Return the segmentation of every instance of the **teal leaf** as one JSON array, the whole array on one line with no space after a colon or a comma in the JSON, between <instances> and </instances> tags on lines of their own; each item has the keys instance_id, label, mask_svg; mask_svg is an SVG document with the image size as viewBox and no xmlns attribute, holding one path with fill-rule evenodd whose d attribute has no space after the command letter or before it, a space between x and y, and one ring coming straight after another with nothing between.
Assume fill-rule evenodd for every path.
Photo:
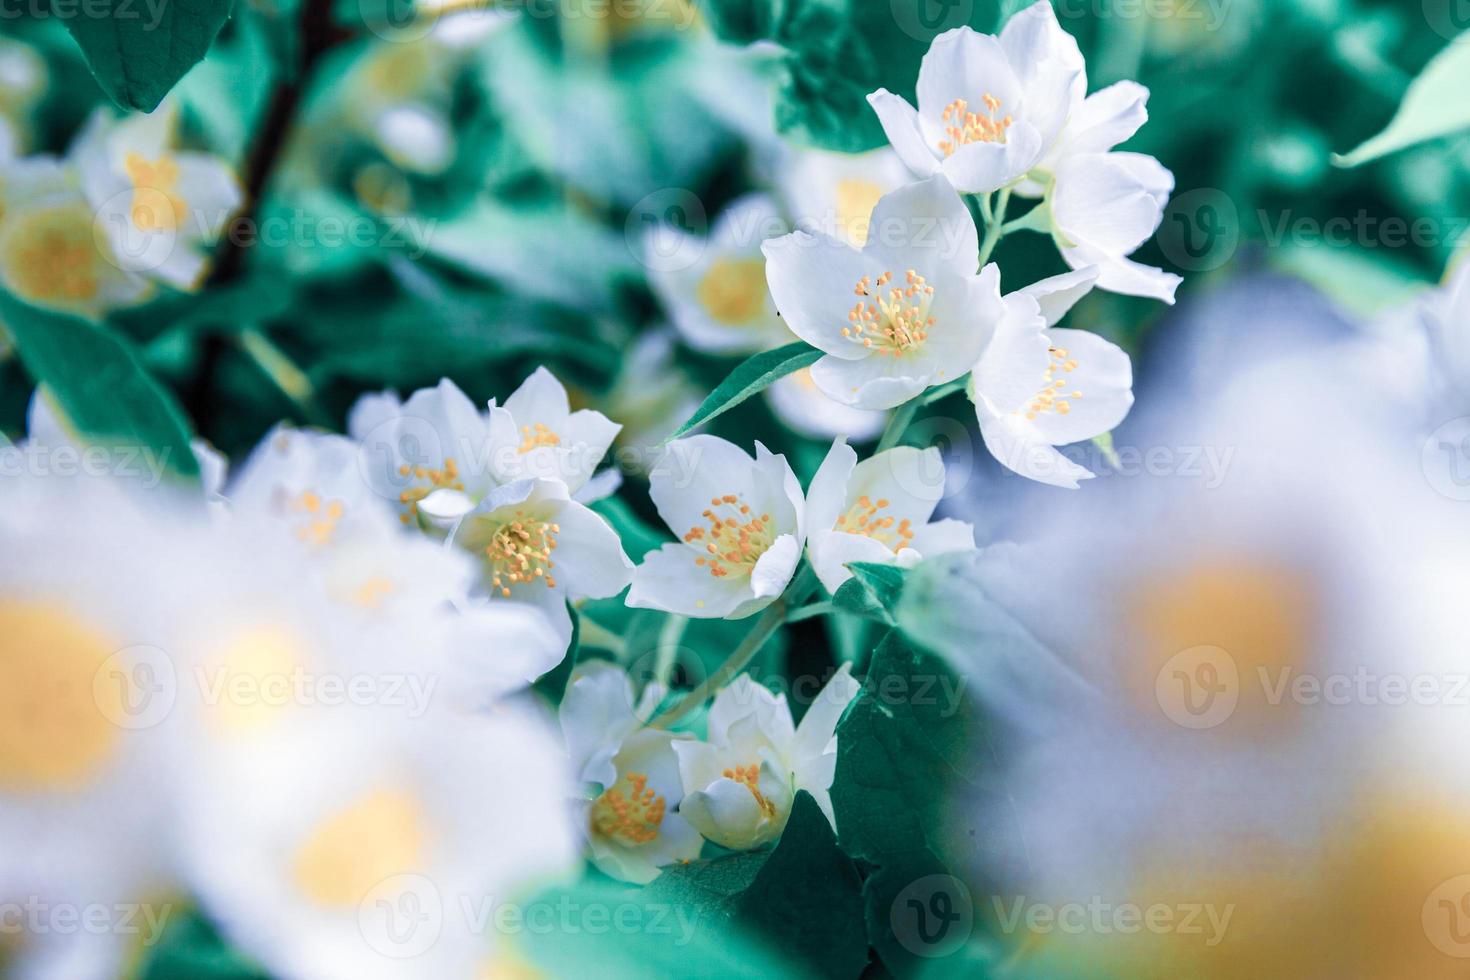
<instances>
[{"instance_id":1,"label":"teal leaf","mask_svg":"<svg viewBox=\"0 0 1470 980\"><path fill-rule=\"evenodd\" d=\"M105 93L124 108L151 113L174 86L204 56L230 14L232 0L101 0L87 4L81 16L75 7L70 7L71 16L61 17L81 49L91 70Z\"/></svg>"},{"instance_id":2,"label":"teal leaf","mask_svg":"<svg viewBox=\"0 0 1470 980\"><path fill-rule=\"evenodd\" d=\"M44 385L67 425L80 437L92 443L149 450L175 474L191 479L198 477L198 466L190 446L190 432L185 416L172 395L149 374L128 342L105 327L60 314L39 311L0 293L0 317L14 341L20 360L37 384Z\"/></svg>"},{"instance_id":3,"label":"teal leaf","mask_svg":"<svg viewBox=\"0 0 1470 980\"><path fill-rule=\"evenodd\" d=\"M1333 164L1342 167L1354 167L1416 144L1462 131L1470 127L1470 99L1465 96L1470 90L1470 31L1449 42L1448 46L1432 59L1410 85L1400 106L1386 128L1347 154L1333 156Z\"/></svg>"},{"instance_id":4,"label":"teal leaf","mask_svg":"<svg viewBox=\"0 0 1470 980\"><path fill-rule=\"evenodd\" d=\"M720 383L691 416L668 439L674 439L715 418L760 392L780 378L811 365L823 356L822 352L799 341L776 349L755 354L740 364Z\"/></svg>"},{"instance_id":5,"label":"teal leaf","mask_svg":"<svg viewBox=\"0 0 1470 980\"><path fill-rule=\"evenodd\" d=\"M141 980L269 980L266 973L224 942L213 926L193 908L166 905L158 907L159 911L168 910L170 914L156 944L144 947L143 958L136 975Z\"/></svg>"},{"instance_id":6,"label":"teal leaf","mask_svg":"<svg viewBox=\"0 0 1470 980\"><path fill-rule=\"evenodd\" d=\"M856 562L847 566L854 575L839 587L833 598L834 605L841 610L892 625L894 624L893 612L901 596L908 571L898 566L874 563Z\"/></svg>"}]
</instances>

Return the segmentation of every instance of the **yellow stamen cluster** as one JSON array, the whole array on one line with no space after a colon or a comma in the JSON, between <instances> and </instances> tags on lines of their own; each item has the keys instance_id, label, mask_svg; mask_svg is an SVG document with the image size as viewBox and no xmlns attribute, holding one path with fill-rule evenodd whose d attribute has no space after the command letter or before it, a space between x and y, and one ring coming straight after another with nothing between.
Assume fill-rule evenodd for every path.
<instances>
[{"instance_id":1,"label":"yellow stamen cluster","mask_svg":"<svg viewBox=\"0 0 1470 980\"><path fill-rule=\"evenodd\" d=\"M647 775L630 771L597 798L591 809L591 825L596 832L629 845L647 844L655 839L666 812L666 800L647 785Z\"/></svg>"},{"instance_id":2,"label":"yellow stamen cluster","mask_svg":"<svg viewBox=\"0 0 1470 980\"><path fill-rule=\"evenodd\" d=\"M941 119L946 123L945 132L948 138L939 142L939 149L947 158L964 145L980 142L993 143L1004 143L1013 120L1009 114L997 120L996 115L1001 105L1000 101L987 92L982 97L986 110L985 116L969 111L968 101L961 99L956 99L944 108Z\"/></svg>"},{"instance_id":3,"label":"yellow stamen cluster","mask_svg":"<svg viewBox=\"0 0 1470 980\"><path fill-rule=\"evenodd\" d=\"M861 298L848 314L849 326L842 329L842 336L882 355L898 356L916 349L924 343L936 320L927 314L934 295L934 288L914 270L906 271L905 285L893 285L894 275L886 270L875 281L865 275L854 287L854 294Z\"/></svg>"},{"instance_id":4,"label":"yellow stamen cluster","mask_svg":"<svg viewBox=\"0 0 1470 980\"><path fill-rule=\"evenodd\" d=\"M495 532L485 550L491 566L491 586L504 597L511 596L511 586L542 579L548 588L555 588L556 582L550 571L554 566L551 556L557 545L556 534L560 533L559 524L530 517L518 509L513 520L500 526Z\"/></svg>"},{"instance_id":5,"label":"yellow stamen cluster","mask_svg":"<svg viewBox=\"0 0 1470 980\"><path fill-rule=\"evenodd\" d=\"M179 193L177 188L180 172L178 162L166 154L151 162L137 153L128 153L124 160L124 169L133 186L133 196L130 214L133 224L142 231L161 231L178 229L187 211L187 203Z\"/></svg>"},{"instance_id":6,"label":"yellow stamen cluster","mask_svg":"<svg viewBox=\"0 0 1470 980\"><path fill-rule=\"evenodd\" d=\"M773 539L770 513L753 518L751 507L732 494L711 498L710 507L701 513L709 526L696 525L683 535L683 542L695 547L702 541L707 554L696 559L697 566L707 567L712 577L721 578L728 576L733 569L748 574L760 557L771 546Z\"/></svg>"},{"instance_id":7,"label":"yellow stamen cluster","mask_svg":"<svg viewBox=\"0 0 1470 980\"><path fill-rule=\"evenodd\" d=\"M398 472L401 477L411 477L422 485L407 488L399 494L400 503L404 505L405 511L400 517L401 522L409 524L418 513L418 503L435 490L442 489L464 490L464 483L460 480L456 462L453 458L445 458L442 468L437 469L423 466L400 465Z\"/></svg>"},{"instance_id":8,"label":"yellow stamen cluster","mask_svg":"<svg viewBox=\"0 0 1470 980\"><path fill-rule=\"evenodd\" d=\"M721 774L726 778L742 784L751 792L761 810L769 816L774 816L776 809L775 804L761 793L759 786L760 766L754 763L746 766L737 765L732 768L726 768Z\"/></svg>"},{"instance_id":9,"label":"yellow stamen cluster","mask_svg":"<svg viewBox=\"0 0 1470 980\"><path fill-rule=\"evenodd\" d=\"M1046 370L1044 377L1045 385L1031 400L1025 408L1025 417L1030 421L1047 412L1065 415L1072 409L1068 399L1082 398L1082 391L1074 388L1069 395L1065 392L1068 386L1065 379L1056 377L1057 373L1066 374L1075 370L1079 363L1070 357L1065 348L1050 348L1051 363Z\"/></svg>"},{"instance_id":10,"label":"yellow stamen cluster","mask_svg":"<svg viewBox=\"0 0 1470 980\"><path fill-rule=\"evenodd\" d=\"M94 237L92 212L84 207L59 207L14 214L10 238L12 250L0 259L9 269L13 290L24 298L59 305L93 300L100 292L99 262L100 256Z\"/></svg>"},{"instance_id":11,"label":"yellow stamen cluster","mask_svg":"<svg viewBox=\"0 0 1470 980\"><path fill-rule=\"evenodd\" d=\"M323 546L330 541L338 524L345 512L344 504L338 500L324 501L319 494L309 490L302 493L289 503L289 510L293 513L304 515L304 522L294 530L298 539L314 547Z\"/></svg>"},{"instance_id":12,"label":"yellow stamen cluster","mask_svg":"<svg viewBox=\"0 0 1470 980\"><path fill-rule=\"evenodd\" d=\"M536 423L532 426L521 426L522 440L518 448L518 454L526 454L538 448L559 446L561 440L557 433L540 423Z\"/></svg>"},{"instance_id":13,"label":"yellow stamen cluster","mask_svg":"<svg viewBox=\"0 0 1470 980\"><path fill-rule=\"evenodd\" d=\"M752 322L765 311L767 292L764 260L760 258L721 258L714 260L696 288L696 298L714 321L727 326L741 326Z\"/></svg>"},{"instance_id":14,"label":"yellow stamen cluster","mask_svg":"<svg viewBox=\"0 0 1470 980\"><path fill-rule=\"evenodd\" d=\"M868 495L862 495L846 514L838 517L836 530L867 536L891 547L893 551L897 552L910 545L915 533L910 519L906 518L896 522L892 515L881 515L890 505L888 498L881 498L874 502Z\"/></svg>"}]
</instances>

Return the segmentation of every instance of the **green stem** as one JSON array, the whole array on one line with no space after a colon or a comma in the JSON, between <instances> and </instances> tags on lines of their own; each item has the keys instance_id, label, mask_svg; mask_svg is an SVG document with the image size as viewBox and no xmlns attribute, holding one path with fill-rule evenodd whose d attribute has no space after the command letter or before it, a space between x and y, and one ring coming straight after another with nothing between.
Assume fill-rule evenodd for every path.
<instances>
[{"instance_id":1,"label":"green stem","mask_svg":"<svg viewBox=\"0 0 1470 980\"><path fill-rule=\"evenodd\" d=\"M619 656L625 654L626 647L623 638L612 632L584 615L580 620L579 629L579 640L581 644L607 650Z\"/></svg>"},{"instance_id":2,"label":"green stem","mask_svg":"<svg viewBox=\"0 0 1470 980\"><path fill-rule=\"evenodd\" d=\"M683 634L688 623L688 617L671 613L660 630L658 642L658 651L654 674L656 682L667 689L669 680Z\"/></svg>"},{"instance_id":3,"label":"green stem","mask_svg":"<svg viewBox=\"0 0 1470 980\"><path fill-rule=\"evenodd\" d=\"M965 386L969 377L967 373L965 376L932 388L919 398L920 404L926 406L939 401L956 391L962 390Z\"/></svg>"},{"instance_id":4,"label":"green stem","mask_svg":"<svg viewBox=\"0 0 1470 980\"><path fill-rule=\"evenodd\" d=\"M261 371L298 409L308 424L329 428L333 421L318 402L314 387L307 375L277 346L263 334L254 328L244 328L238 335L239 345Z\"/></svg>"},{"instance_id":5,"label":"green stem","mask_svg":"<svg viewBox=\"0 0 1470 980\"><path fill-rule=\"evenodd\" d=\"M830 601L819 601L791 611L785 619L788 624L802 621L811 618L839 611L837 607Z\"/></svg>"},{"instance_id":6,"label":"green stem","mask_svg":"<svg viewBox=\"0 0 1470 980\"><path fill-rule=\"evenodd\" d=\"M983 268L988 261L994 249L1005 233L1005 216L1011 194L1011 188L1007 187L1000 191L993 213L987 217L987 224L985 236L981 244L978 260L978 267Z\"/></svg>"},{"instance_id":7,"label":"green stem","mask_svg":"<svg viewBox=\"0 0 1470 980\"><path fill-rule=\"evenodd\" d=\"M816 586L815 576L809 566L804 565L784 594L769 605L750 631L730 656L697 687L668 710L651 721L649 727L666 729L703 704L712 696L732 681L751 661L772 634L784 624L789 607L802 602Z\"/></svg>"},{"instance_id":8,"label":"green stem","mask_svg":"<svg viewBox=\"0 0 1470 980\"><path fill-rule=\"evenodd\" d=\"M880 453L897 445L920 406L921 398L914 398L898 407L889 418L874 453Z\"/></svg>"}]
</instances>

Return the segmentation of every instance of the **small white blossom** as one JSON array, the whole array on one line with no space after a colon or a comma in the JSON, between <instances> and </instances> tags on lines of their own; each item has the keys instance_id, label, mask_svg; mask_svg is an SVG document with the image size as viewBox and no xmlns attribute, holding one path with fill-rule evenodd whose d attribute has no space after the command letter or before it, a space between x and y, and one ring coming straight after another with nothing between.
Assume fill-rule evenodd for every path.
<instances>
[{"instance_id":1,"label":"small white blossom","mask_svg":"<svg viewBox=\"0 0 1470 980\"><path fill-rule=\"evenodd\" d=\"M799 563L804 540L804 501L798 482L784 456L774 455L758 442L754 459L728 441L707 434L673 441L650 477L650 494L664 522L681 539L647 554L636 570L626 604L702 618L743 618L765 608L785 590Z\"/></svg>"},{"instance_id":2,"label":"small white blossom","mask_svg":"<svg viewBox=\"0 0 1470 980\"><path fill-rule=\"evenodd\" d=\"M502 484L529 478L557 479L563 482L576 500L589 500L588 490L598 498L616 489L616 471L611 471L613 481L593 480L593 473L622 427L595 410L571 411L565 387L545 367L538 367L504 403L490 408L491 439L495 447L490 461L496 477Z\"/></svg>"},{"instance_id":3,"label":"small white blossom","mask_svg":"<svg viewBox=\"0 0 1470 980\"><path fill-rule=\"evenodd\" d=\"M944 491L944 464L937 448L896 447L859 462L854 449L838 438L813 478L807 493L808 557L823 586L834 593L852 574L845 566L853 561L911 566L925 556L974 548L973 528L965 522L949 519L931 522L930 518Z\"/></svg>"},{"instance_id":4,"label":"small white blossom","mask_svg":"<svg viewBox=\"0 0 1470 980\"><path fill-rule=\"evenodd\" d=\"M787 700L742 675L717 695L708 715L708 741L674 741L684 793L680 813L706 838L737 851L760 846L781 836L798 790L809 792L835 829L836 824L829 793L835 771L837 746L835 730L847 706L861 689L844 664L813 701L799 726L794 725Z\"/></svg>"},{"instance_id":5,"label":"small white blossom","mask_svg":"<svg viewBox=\"0 0 1470 980\"><path fill-rule=\"evenodd\" d=\"M789 149L783 156L776 179L781 198L796 227L805 230L817 230L859 248L866 243L872 211L882 197L912 181L914 177L894 151L882 148L859 154L840 153L811 149Z\"/></svg>"},{"instance_id":6,"label":"small white blossom","mask_svg":"<svg viewBox=\"0 0 1470 980\"><path fill-rule=\"evenodd\" d=\"M825 394L844 404L869 410L895 407L930 387L961 376L983 349L1002 313L998 271L992 264L977 274L978 233L967 207L942 175L888 193L873 211L869 237L861 250L819 233L797 232L764 244L770 290L792 331L827 355L812 366L812 379Z\"/></svg>"}]
</instances>

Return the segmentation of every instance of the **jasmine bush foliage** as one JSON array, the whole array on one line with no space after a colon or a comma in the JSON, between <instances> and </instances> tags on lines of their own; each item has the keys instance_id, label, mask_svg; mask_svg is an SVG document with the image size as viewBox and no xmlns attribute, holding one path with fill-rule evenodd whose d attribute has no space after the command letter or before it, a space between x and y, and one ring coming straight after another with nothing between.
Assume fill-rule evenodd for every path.
<instances>
[{"instance_id":1,"label":"jasmine bush foliage","mask_svg":"<svg viewBox=\"0 0 1470 980\"><path fill-rule=\"evenodd\" d=\"M1470 38L1452 5L1301 1L558 0L546 2L52 2L0 14L0 833L0 971L35 978L474 978L500 976L1454 977L1468 954L1470 791L1459 759L1466 548L1470 272L1466 254ZM1247 296L1252 320L1214 314L1219 295ZM1208 480L1191 480L1183 454L1213 461ZM1290 289L1320 297L1302 313L1279 298Z\"/></svg>"}]
</instances>

